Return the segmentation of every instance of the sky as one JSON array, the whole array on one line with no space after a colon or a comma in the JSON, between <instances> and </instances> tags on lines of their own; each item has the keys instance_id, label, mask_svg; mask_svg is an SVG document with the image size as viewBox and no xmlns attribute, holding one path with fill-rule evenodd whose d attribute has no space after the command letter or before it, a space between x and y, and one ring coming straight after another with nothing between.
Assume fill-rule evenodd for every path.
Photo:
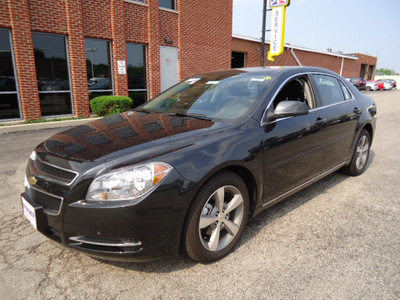
<instances>
[{"instance_id":1,"label":"sky","mask_svg":"<svg viewBox=\"0 0 400 300\"><path fill-rule=\"evenodd\" d=\"M341 51L345 53L362 53L378 57L377 68L393 69L400 73L400 0L375 1L371 0L292 0L287 8L286 35L285 42L295 45L325 52L329 47L334 52ZM263 0L233 0L233 33L261 39ZM267 29L271 27L271 15L269 12L266 25ZM268 32L265 40L270 40Z\"/></svg>"}]
</instances>

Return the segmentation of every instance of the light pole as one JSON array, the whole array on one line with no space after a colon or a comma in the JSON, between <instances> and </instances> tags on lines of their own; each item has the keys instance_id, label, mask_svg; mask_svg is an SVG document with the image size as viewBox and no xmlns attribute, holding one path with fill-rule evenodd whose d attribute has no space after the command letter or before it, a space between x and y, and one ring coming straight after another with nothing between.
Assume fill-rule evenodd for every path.
<instances>
[{"instance_id":1,"label":"light pole","mask_svg":"<svg viewBox=\"0 0 400 300\"><path fill-rule=\"evenodd\" d=\"M91 60L91 68L92 78L94 78L94 73L93 58L93 52L96 52L97 50L97 48L86 48L86 51L89 52L90 52Z\"/></svg>"}]
</instances>

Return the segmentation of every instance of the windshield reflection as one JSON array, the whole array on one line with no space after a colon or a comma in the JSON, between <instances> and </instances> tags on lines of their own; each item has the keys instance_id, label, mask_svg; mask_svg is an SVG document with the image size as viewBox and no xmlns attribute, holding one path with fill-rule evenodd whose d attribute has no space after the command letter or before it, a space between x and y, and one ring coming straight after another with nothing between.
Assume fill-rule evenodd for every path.
<instances>
[{"instance_id":1,"label":"windshield reflection","mask_svg":"<svg viewBox=\"0 0 400 300\"><path fill-rule=\"evenodd\" d=\"M272 78L263 74L257 75L244 73L240 74L217 74L212 75L193 77L186 80L164 92L151 101L142 106L141 109L154 112L172 114L178 115L197 116L213 119L225 119L232 120L240 117L246 114L253 106L264 92Z\"/></svg>"}]
</instances>

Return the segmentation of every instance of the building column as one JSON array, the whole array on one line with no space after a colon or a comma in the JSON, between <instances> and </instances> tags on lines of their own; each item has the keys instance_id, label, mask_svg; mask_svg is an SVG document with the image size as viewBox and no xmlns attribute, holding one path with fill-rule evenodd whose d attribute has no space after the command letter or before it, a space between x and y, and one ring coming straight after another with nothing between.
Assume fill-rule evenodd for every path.
<instances>
[{"instance_id":1,"label":"building column","mask_svg":"<svg viewBox=\"0 0 400 300\"><path fill-rule=\"evenodd\" d=\"M149 80L150 98L152 98L159 94L161 90L161 73L160 64L161 66L160 57L160 29L159 6L159 0L148 0L148 40L148 72Z\"/></svg>"},{"instance_id":2,"label":"building column","mask_svg":"<svg viewBox=\"0 0 400 300\"><path fill-rule=\"evenodd\" d=\"M66 9L68 32L69 54L69 58L70 66L73 97L74 102L75 114L78 117L86 117L90 116L90 111L88 83L87 77L86 60L85 45L83 21L81 0L66 0L65 5Z\"/></svg>"},{"instance_id":3,"label":"building column","mask_svg":"<svg viewBox=\"0 0 400 300\"><path fill-rule=\"evenodd\" d=\"M25 120L33 120L41 118L41 112L40 101L38 93L37 75L34 54L34 49L32 36L29 6L29 0L8 0L8 5L12 28L13 43L15 56L15 61L19 84L19 91L23 115Z\"/></svg>"},{"instance_id":4,"label":"building column","mask_svg":"<svg viewBox=\"0 0 400 300\"><path fill-rule=\"evenodd\" d=\"M113 64L114 82L115 86L114 89L116 95L128 96L128 85L127 74L123 74L119 74L118 65L118 61L125 61L125 73L127 72L127 53L126 46L125 29L125 25L124 0L111 0L111 18L112 36L113 40L112 44L113 56Z\"/></svg>"}]
</instances>

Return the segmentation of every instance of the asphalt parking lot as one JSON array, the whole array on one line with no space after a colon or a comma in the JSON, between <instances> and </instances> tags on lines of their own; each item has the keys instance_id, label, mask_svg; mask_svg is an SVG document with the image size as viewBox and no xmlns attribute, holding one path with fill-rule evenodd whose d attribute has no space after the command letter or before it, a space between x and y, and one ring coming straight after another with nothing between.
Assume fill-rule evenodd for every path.
<instances>
[{"instance_id":1,"label":"asphalt parking lot","mask_svg":"<svg viewBox=\"0 0 400 300\"><path fill-rule=\"evenodd\" d=\"M35 231L22 215L20 197L27 158L35 146L46 138L60 131L56 129L5 134L0 136L0 299L342 299L400 299L400 90L393 90L367 93L376 100L378 107L378 127L372 146L370 164L366 172L358 177L350 177L337 173L331 175L262 213L251 220L239 245L231 255L214 264L202 265L181 257L143 263L120 263L100 261L74 251L62 248Z\"/></svg>"}]
</instances>

